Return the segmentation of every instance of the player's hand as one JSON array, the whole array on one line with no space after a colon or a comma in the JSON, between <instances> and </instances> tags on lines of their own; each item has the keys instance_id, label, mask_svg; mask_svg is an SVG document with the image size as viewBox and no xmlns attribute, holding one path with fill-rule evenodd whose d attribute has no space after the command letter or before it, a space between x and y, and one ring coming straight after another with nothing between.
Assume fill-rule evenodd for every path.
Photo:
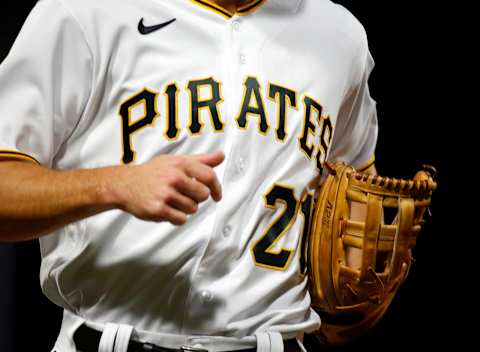
<instances>
[{"instance_id":1,"label":"player's hand","mask_svg":"<svg viewBox=\"0 0 480 352\"><path fill-rule=\"evenodd\" d=\"M219 201L222 196L221 186L213 168L222 163L225 157L222 151L200 155L162 155L142 165L124 166L118 168L116 174L115 181L111 187L117 207L126 211L143 220L158 221L167 221L179 226L185 223L189 214L194 214L198 209L198 204L205 201L211 196L215 201Z\"/></svg>"}]
</instances>

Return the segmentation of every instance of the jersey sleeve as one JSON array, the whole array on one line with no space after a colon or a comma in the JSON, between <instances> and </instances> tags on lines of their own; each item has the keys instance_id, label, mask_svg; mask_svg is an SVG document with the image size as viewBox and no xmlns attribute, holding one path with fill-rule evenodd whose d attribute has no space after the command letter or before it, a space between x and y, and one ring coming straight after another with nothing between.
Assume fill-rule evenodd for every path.
<instances>
[{"instance_id":1,"label":"jersey sleeve","mask_svg":"<svg viewBox=\"0 0 480 352\"><path fill-rule=\"evenodd\" d=\"M63 3L59 0L40 0L31 12L4 62L0 64L0 159L10 158L34 161L44 165L51 166L56 154L61 146L68 138L81 118L90 95L92 80L93 59L81 27Z\"/></svg>"},{"instance_id":2,"label":"jersey sleeve","mask_svg":"<svg viewBox=\"0 0 480 352\"><path fill-rule=\"evenodd\" d=\"M353 166L359 171L367 169L373 165L378 132L378 127L376 107L376 103L370 95L368 84L368 80L371 72L374 66L374 61L368 49L367 39L365 34L359 53L353 63L351 84L340 107L335 128L331 150L328 160L333 161L343 161Z\"/></svg>"}]
</instances>

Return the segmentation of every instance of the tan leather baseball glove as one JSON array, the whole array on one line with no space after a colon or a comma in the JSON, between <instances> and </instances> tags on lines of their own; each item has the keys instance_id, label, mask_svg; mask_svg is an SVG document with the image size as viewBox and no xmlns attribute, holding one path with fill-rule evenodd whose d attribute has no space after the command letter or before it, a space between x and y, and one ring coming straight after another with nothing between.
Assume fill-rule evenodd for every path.
<instances>
[{"instance_id":1,"label":"tan leather baseball glove","mask_svg":"<svg viewBox=\"0 0 480 352\"><path fill-rule=\"evenodd\" d=\"M413 180L401 180L368 175L356 171L351 167L342 163L328 163L329 174L318 192L306 254L313 308L318 312L323 321L318 335L322 343L331 344L343 344L360 335L375 325L384 314L399 287L407 276L412 260L411 249L416 245L416 238L424 222L424 215L430 203L432 193L436 188L432 167L419 171ZM352 220L351 215L352 202L366 204L365 218ZM355 249L361 256L358 265L352 265L348 260L348 251ZM388 222L387 215L392 215Z\"/></svg>"}]
</instances>

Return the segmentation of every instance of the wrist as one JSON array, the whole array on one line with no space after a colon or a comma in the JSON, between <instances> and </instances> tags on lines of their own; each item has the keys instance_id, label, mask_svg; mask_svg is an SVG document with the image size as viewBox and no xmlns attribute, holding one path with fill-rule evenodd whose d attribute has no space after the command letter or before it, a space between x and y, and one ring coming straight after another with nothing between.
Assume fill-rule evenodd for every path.
<instances>
[{"instance_id":1,"label":"wrist","mask_svg":"<svg viewBox=\"0 0 480 352\"><path fill-rule=\"evenodd\" d=\"M125 166L115 166L111 167L107 167L95 170L98 172L98 182L96 196L98 204L102 207L108 209L120 209L123 207L123 203L122 192L120 191L121 185L120 177L121 171Z\"/></svg>"}]
</instances>

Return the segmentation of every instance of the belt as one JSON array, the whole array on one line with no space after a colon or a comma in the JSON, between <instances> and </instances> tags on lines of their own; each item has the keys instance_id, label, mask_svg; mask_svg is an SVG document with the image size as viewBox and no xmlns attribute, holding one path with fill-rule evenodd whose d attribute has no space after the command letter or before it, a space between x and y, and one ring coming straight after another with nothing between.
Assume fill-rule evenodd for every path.
<instances>
[{"instance_id":1,"label":"belt","mask_svg":"<svg viewBox=\"0 0 480 352\"><path fill-rule=\"evenodd\" d=\"M102 334L102 333L83 324L75 332L73 337L76 347L79 352L97 352ZM201 348L197 348L189 346L183 346L176 349L168 348L159 346L149 343L144 343L130 339L128 346L128 352L208 352L208 350ZM284 340L284 352L302 352L295 338L288 340ZM256 347L251 349L243 349L234 352L257 352Z\"/></svg>"}]
</instances>

